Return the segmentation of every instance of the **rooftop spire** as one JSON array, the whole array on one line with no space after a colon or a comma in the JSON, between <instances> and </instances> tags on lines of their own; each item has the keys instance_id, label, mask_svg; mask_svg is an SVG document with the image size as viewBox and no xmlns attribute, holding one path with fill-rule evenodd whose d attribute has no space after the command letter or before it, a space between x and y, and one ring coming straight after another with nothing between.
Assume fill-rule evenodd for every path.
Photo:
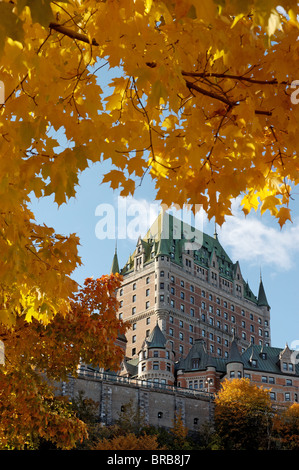
<instances>
[{"instance_id":1,"label":"rooftop spire","mask_svg":"<svg viewBox=\"0 0 299 470\"><path fill-rule=\"evenodd\" d=\"M265 292L262 280L261 273L260 276L260 282L258 296L258 305L260 306L264 306L269 307L269 306Z\"/></svg>"},{"instance_id":2,"label":"rooftop spire","mask_svg":"<svg viewBox=\"0 0 299 470\"><path fill-rule=\"evenodd\" d=\"M115 247L115 251L112 263L111 270L111 274L114 274L119 273L119 266L117 252L117 243L116 241Z\"/></svg>"}]
</instances>

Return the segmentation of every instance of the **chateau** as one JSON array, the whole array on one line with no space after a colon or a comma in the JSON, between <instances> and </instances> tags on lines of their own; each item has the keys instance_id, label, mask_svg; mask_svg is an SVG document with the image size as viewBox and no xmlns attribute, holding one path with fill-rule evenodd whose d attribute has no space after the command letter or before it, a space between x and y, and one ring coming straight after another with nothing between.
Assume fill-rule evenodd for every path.
<instances>
[{"instance_id":1,"label":"chateau","mask_svg":"<svg viewBox=\"0 0 299 470\"><path fill-rule=\"evenodd\" d=\"M171 427L177 413L181 414L185 426L192 431L213 418L213 394L219 390L223 380L246 377L254 384L269 389L274 409L298 401L299 371L295 353L286 345L284 349L271 347L270 309L261 278L257 297L252 291L242 275L239 263L231 260L219 242L217 234L212 237L190 227L166 213L159 216L146 235L138 240L134 251L123 268L119 268L117 251L114 255L111 272L123 274L123 282L116 294L119 301L119 317L130 322L131 326L125 337L119 337L118 342L125 350L125 358L117 374L99 370L80 364L78 377L62 385L62 393L74 397L78 392L82 392L99 404L99 420L105 425L114 424L129 403L144 416L146 423L156 426Z\"/></svg>"},{"instance_id":2,"label":"chateau","mask_svg":"<svg viewBox=\"0 0 299 470\"><path fill-rule=\"evenodd\" d=\"M192 228L169 214L159 216L144 238L139 237L136 247L123 269L119 269L116 251L110 271L122 273L123 284L116 294L120 303L119 317L131 323L131 327L126 336L126 358L122 365L120 376L151 382L157 386L174 386L189 389L216 392L224 378L247 377L254 383L270 388L273 401L281 404L298 400L299 366L287 345L283 350L271 346L270 309L261 278L257 297L242 276L239 263L231 260L219 242L217 234L213 237Z\"/></svg>"}]
</instances>

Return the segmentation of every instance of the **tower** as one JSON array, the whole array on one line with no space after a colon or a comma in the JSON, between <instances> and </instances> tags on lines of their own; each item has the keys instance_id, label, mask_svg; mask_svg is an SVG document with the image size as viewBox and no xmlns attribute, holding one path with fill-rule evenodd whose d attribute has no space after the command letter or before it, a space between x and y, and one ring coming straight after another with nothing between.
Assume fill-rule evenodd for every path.
<instances>
[{"instance_id":1,"label":"tower","mask_svg":"<svg viewBox=\"0 0 299 470\"><path fill-rule=\"evenodd\" d=\"M170 342L166 340L166 339L157 323L149 337L145 340L139 353L138 372L138 379L149 381L161 385L174 385L174 351L172 350Z\"/></svg>"}]
</instances>

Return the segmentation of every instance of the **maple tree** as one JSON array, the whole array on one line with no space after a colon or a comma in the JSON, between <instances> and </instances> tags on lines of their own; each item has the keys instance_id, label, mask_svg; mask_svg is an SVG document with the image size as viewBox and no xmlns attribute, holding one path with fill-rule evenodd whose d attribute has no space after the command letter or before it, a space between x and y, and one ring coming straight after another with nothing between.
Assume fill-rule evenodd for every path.
<instances>
[{"instance_id":1,"label":"maple tree","mask_svg":"<svg viewBox=\"0 0 299 470\"><path fill-rule=\"evenodd\" d=\"M0 321L12 325L18 315L24 315L29 322L33 317L47 323L57 312L68 311L70 297L76 288L70 274L81 263L77 249L78 240L75 234L59 235L52 228L36 224L29 208L32 193L38 198L53 195L58 206L75 196L79 174L92 163L110 159L113 169L102 179L125 195L132 193L148 171L156 183L157 197L165 205L201 204L210 218L221 224L230 212L232 199L241 195L245 215L252 209L271 212L281 225L291 218L289 203L298 180L297 138L298 104L294 82L298 77L298 6L296 0L178 0L174 2L153 0L77 0L61 1L5 0L0 3L0 80L5 88L5 101L0 107L0 195L1 199L0 236L1 290Z\"/></svg>"},{"instance_id":2,"label":"maple tree","mask_svg":"<svg viewBox=\"0 0 299 470\"><path fill-rule=\"evenodd\" d=\"M267 449L268 444L273 412L272 411L269 390L257 386L251 383L249 379L241 379L225 380L221 385L221 390L216 394L215 401L215 426L216 432L221 441L221 445L226 449L244 450L245 449Z\"/></svg>"},{"instance_id":3,"label":"maple tree","mask_svg":"<svg viewBox=\"0 0 299 470\"><path fill-rule=\"evenodd\" d=\"M35 448L41 439L47 440L64 449L72 448L78 440L86 439L86 425L76 416L66 398L55 397L55 381L67 381L69 376L76 377L78 365L81 361L99 368L118 370L124 353L123 348L117 344L118 335L126 332L127 324L117 319L118 302L114 291L120 286L120 275L110 275L95 280L86 278L85 284L72 299L71 308L67 314L57 313L53 320L46 325L34 318L29 324L24 317L18 317L14 329L0 324L0 339L5 343L5 363L0 366L0 449L14 448L13 449Z\"/></svg>"},{"instance_id":4,"label":"maple tree","mask_svg":"<svg viewBox=\"0 0 299 470\"><path fill-rule=\"evenodd\" d=\"M276 415L274 421L274 431L277 440L281 442L284 449L295 450L299 449L299 403L294 403L278 414Z\"/></svg>"}]
</instances>

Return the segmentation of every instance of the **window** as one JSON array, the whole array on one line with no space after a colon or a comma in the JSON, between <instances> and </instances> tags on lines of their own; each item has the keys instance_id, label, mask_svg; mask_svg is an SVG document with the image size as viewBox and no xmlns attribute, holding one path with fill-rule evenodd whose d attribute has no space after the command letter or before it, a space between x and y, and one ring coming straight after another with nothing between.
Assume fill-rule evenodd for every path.
<instances>
[{"instance_id":1,"label":"window","mask_svg":"<svg viewBox=\"0 0 299 470\"><path fill-rule=\"evenodd\" d=\"M118 295L122 296L123 294L123 289L120 289L120 294Z\"/></svg>"},{"instance_id":2,"label":"window","mask_svg":"<svg viewBox=\"0 0 299 470\"><path fill-rule=\"evenodd\" d=\"M148 300L145 305L145 308L148 309L150 305L150 303Z\"/></svg>"},{"instance_id":3,"label":"window","mask_svg":"<svg viewBox=\"0 0 299 470\"><path fill-rule=\"evenodd\" d=\"M160 277L164 277L164 271L161 271L160 273Z\"/></svg>"},{"instance_id":4,"label":"window","mask_svg":"<svg viewBox=\"0 0 299 470\"><path fill-rule=\"evenodd\" d=\"M181 299L184 299L185 298L184 293L185 292L181 292L180 295Z\"/></svg>"},{"instance_id":5,"label":"window","mask_svg":"<svg viewBox=\"0 0 299 470\"><path fill-rule=\"evenodd\" d=\"M135 343L136 341L136 336L135 334L132 338L132 342Z\"/></svg>"},{"instance_id":6,"label":"window","mask_svg":"<svg viewBox=\"0 0 299 470\"><path fill-rule=\"evenodd\" d=\"M146 284L149 284L150 280L150 279L149 275L146 279Z\"/></svg>"},{"instance_id":7,"label":"window","mask_svg":"<svg viewBox=\"0 0 299 470\"><path fill-rule=\"evenodd\" d=\"M153 370L159 370L159 362L158 361L154 361L153 364Z\"/></svg>"},{"instance_id":8,"label":"window","mask_svg":"<svg viewBox=\"0 0 299 470\"><path fill-rule=\"evenodd\" d=\"M135 293L132 297L132 302L135 302L136 301L136 297Z\"/></svg>"},{"instance_id":9,"label":"window","mask_svg":"<svg viewBox=\"0 0 299 470\"><path fill-rule=\"evenodd\" d=\"M146 289L146 296L149 296L150 292L150 289Z\"/></svg>"},{"instance_id":10,"label":"window","mask_svg":"<svg viewBox=\"0 0 299 470\"><path fill-rule=\"evenodd\" d=\"M159 357L159 351L156 351L155 349L153 357L154 356L155 357Z\"/></svg>"},{"instance_id":11,"label":"window","mask_svg":"<svg viewBox=\"0 0 299 470\"><path fill-rule=\"evenodd\" d=\"M136 312L136 307L133 307L132 310L132 314L135 314Z\"/></svg>"},{"instance_id":12,"label":"window","mask_svg":"<svg viewBox=\"0 0 299 470\"><path fill-rule=\"evenodd\" d=\"M184 281L182 279L180 283L181 287L184 287Z\"/></svg>"},{"instance_id":13,"label":"window","mask_svg":"<svg viewBox=\"0 0 299 470\"><path fill-rule=\"evenodd\" d=\"M193 305L194 303L194 297L192 296L190 296L190 301Z\"/></svg>"},{"instance_id":14,"label":"window","mask_svg":"<svg viewBox=\"0 0 299 470\"><path fill-rule=\"evenodd\" d=\"M181 304L180 308L183 313L185 311L184 304Z\"/></svg>"},{"instance_id":15,"label":"window","mask_svg":"<svg viewBox=\"0 0 299 470\"><path fill-rule=\"evenodd\" d=\"M190 308L190 314L193 318L195 314L194 309L195 308Z\"/></svg>"},{"instance_id":16,"label":"window","mask_svg":"<svg viewBox=\"0 0 299 470\"><path fill-rule=\"evenodd\" d=\"M285 401L290 401L291 397L290 398L290 394L291 393L287 392L285 394Z\"/></svg>"},{"instance_id":17,"label":"window","mask_svg":"<svg viewBox=\"0 0 299 470\"><path fill-rule=\"evenodd\" d=\"M173 328L169 328L169 332L170 336L173 336L174 335L174 331Z\"/></svg>"},{"instance_id":18,"label":"window","mask_svg":"<svg viewBox=\"0 0 299 470\"><path fill-rule=\"evenodd\" d=\"M180 332L179 335L180 340L183 340L184 338L184 336L182 332Z\"/></svg>"},{"instance_id":19,"label":"window","mask_svg":"<svg viewBox=\"0 0 299 470\"><path fill-rule=\"evenodd\" d=\"M132 285L133 290L136 290L136 283L133 283L133 287Z\"/></svg>"},{"instance_id":20,"label":"window","mask_svg":"<svg viewBox=\"0 0 299 470\"><path fill-rule=\"evenodd\" d=\"M193 292L194 292L194 287L191 283L190 287L190 291Z\"/></svg>"},{"instance_id":21,"label":"window","mask_svg":"<svg viewBox=\"0 0 299 470\"><path fill-rule=\"evenodd\" d=\"M264 383L268 383L268 381L267 376L262 376L261 381Z\"/></svg>"},{"instance_id":22,"label":"window","mask_svg":"<svg viewBox=\"0 0 299 470\"><path fill-rule=\"evenodd\" d=\"M160 289L164 289L164 282L160 282Z\"/></svg>"}]
</instances>

